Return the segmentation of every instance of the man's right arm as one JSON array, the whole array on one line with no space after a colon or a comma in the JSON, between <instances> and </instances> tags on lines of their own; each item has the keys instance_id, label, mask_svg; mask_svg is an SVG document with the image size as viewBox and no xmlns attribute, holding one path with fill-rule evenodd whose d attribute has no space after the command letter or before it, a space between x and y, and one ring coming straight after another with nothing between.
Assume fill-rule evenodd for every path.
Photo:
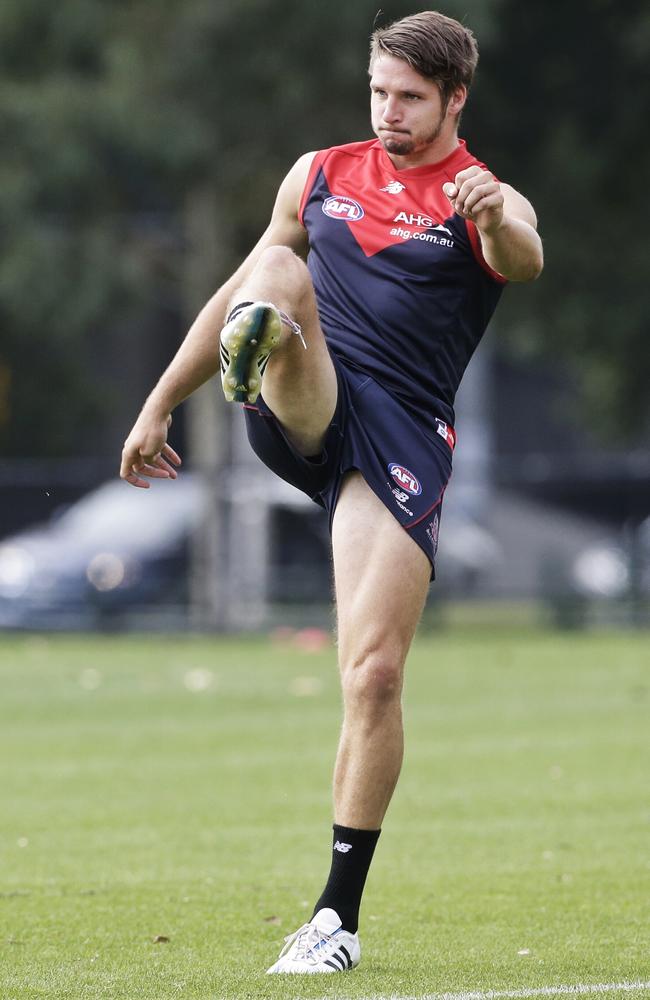
<instances>
[{"instance_id":1,"label":"man's right arm","mask_svg":"<svg viewBox=\"0 0 650 1000\"><path fill-rule=\"evenodd\" d=\"M219 333L224 324L229 303L236 290L243 285L263 251L270 246L285 245L304 257L307 250L307 235L298 218L298 209L314 154L308 152L296 162L280 186L269 226L256 245L236 271L206 304L197 317L172 361L147 399L139 416L124 445L120 476L132 485L147 488L149 484L143 476L154 477L174 476L173 464L178 464L178 456L167 444L167 433L173 409L219 370Z\"/></svg>"}]
</instances>

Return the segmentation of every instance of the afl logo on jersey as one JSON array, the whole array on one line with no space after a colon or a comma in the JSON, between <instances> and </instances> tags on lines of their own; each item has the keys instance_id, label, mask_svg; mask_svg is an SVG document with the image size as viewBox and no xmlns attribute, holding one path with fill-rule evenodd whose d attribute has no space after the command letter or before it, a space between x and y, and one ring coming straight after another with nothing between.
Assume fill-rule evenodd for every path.
<instances>
[{"instance_id":1,"label":"afl logo on jersey","mask_svg":"<svg viewBox=\"0 0 650 1000\"><path fill-rule=\"evenodd\" d=\"M408 493L414 496L420 495L422 491L421 485L417 479L408 469L397 463L390 463L388 467L388 471L396 483L404 490Z\"/></svg>"},{"instance_id":2,"label":"afl logo on jersey","mask_svg":"<svg viewBox=\"0 0 650 1000\"><path fill-rule=\"evenodd\" d=\"M346 196L332 195L323 202L322 207L322 212L329 217L335 219L341 219L347 222L357 221L364 217L364 211L360 204L353 199Z\"/></svg>"}]
</instances>

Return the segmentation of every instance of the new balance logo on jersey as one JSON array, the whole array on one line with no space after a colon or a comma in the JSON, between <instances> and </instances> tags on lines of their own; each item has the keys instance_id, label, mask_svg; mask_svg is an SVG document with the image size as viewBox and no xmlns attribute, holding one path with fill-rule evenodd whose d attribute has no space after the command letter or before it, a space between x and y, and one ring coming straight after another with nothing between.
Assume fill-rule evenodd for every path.
<instances>
[{"instance_id":1,"label":"new balance logo on jersey","mask_svg":"<svg viewBox=\"0 0 650 1000\"><path fill-rule=\"evenodd\" d=\"M394 180L384 187L380 188L380 192L385 192L396 195L400 193L405 190L405 186L400 181Z\"/></svg>"},{"instance_id":2,"label":"new balance logo on jersey","mask_svg":"<svg viewBox=\"0 0 650 1000\"><path fill-rule=\"evenodd\" d=\"M347 843L341 842L337 840L334 845L334 850L335 850L341 853L348 853L352 849L352 845Z\"/></svg>"}]
</instances>

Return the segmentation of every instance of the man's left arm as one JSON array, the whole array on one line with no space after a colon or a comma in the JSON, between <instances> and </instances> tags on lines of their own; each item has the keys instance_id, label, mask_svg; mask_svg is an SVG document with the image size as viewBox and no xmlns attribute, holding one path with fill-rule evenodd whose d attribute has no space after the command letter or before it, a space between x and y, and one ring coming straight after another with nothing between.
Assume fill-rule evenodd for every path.
<instances>
[{"instance_id":1,"label":"man's left arm","mask_svg":"<svg viewBox=\"0 0 650 1000\"><path fill-rule=\"evenodd\" d=\"M543 252L541 240L536 230L537 220L531 204L511 186L496 181L491 173L475 165L458 173L453 182L448 182L442 187L456 213L475 224L480 237L483 256L490 267L509 281L532 281L539 276L543 268Z\"/></svg>"}]
</instances>

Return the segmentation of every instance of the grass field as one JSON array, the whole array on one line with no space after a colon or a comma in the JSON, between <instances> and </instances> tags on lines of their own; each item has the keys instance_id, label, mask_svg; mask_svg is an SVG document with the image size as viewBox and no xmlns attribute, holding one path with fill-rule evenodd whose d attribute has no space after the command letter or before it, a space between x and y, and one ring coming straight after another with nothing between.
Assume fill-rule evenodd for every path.
<instances>
[{"instance_id":1,"label":"grass field","mask_svg":"<svg viewBox=\"0 0 650 1000\"><path fill-rule=\"evenodd\" d=\"M541 990L558 986L623 984L606 995L650 998L650 645L647 634L561 635L486 633L421 638L410 659L405 697L407 751L403 775L379 843L361 914L362 964L352 973L329 977L264 977L285 936L307 919L328 868L331 845L329 779L340 716L333 650L310 653L257 640L134 638L5 638L0 645L0 1000L114 998L359 998Z\"/></svg>"}]
</instances>

